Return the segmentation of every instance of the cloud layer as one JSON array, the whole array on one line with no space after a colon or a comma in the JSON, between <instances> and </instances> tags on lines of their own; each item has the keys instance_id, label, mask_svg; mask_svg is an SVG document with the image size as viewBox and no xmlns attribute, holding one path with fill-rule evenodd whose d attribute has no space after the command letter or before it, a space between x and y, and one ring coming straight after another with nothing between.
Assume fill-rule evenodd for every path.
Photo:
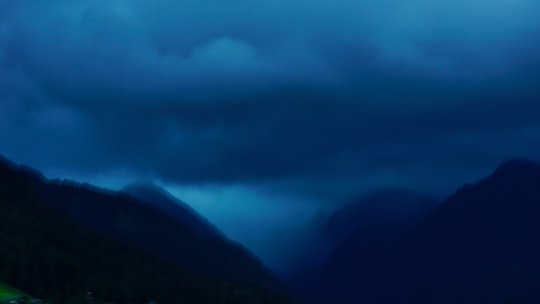
<instances>
[{"instance_id":1,"label":"cloud layer","mask_svg":"<svg viewBox=\"0 0 540 304\"><path fill-rule=\"evenodd\" d=\"M538 0L454 1L404 1L210 0L196 1L142 0L20 0L0 4L0 151L15 159L60 175L92 176L117 171L159 179L171 184L188 185L212 184L217 185L245 184L333 199L370 187L386 184L402 184L426 189L449 190L469 178L478 176L507 157L522 156L539 158L540 138L540 88L540 25Z\"/></svg>"}]
</instances>

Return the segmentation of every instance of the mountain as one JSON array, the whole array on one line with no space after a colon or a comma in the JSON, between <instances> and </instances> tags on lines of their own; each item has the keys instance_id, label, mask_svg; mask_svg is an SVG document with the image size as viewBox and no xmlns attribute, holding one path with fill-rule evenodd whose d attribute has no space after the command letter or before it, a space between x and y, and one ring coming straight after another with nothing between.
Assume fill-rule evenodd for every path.
<instances>
[{"instance_id":1,"label":"mountain","mask_svg":"<svg viewBox=\"0 0 540 304\"><path fill-rule=\"evenodd\" d=\"M16 165L0 157L0 280L54 303L85 303L84 294L89 290L93 290L99 303L106 300L122 303L146 303L152 299L162 303L290 303L290 298L281 286L255 258L240 246L220 238L207 238L156 207L140 201L128 195L67 181L48 180L33 169Z\"/></svg>"},{"instance_id":2,"label":"mountain","mask_svg":"<svg viewBox=\"0 0 540 304\"><path fill-rule=\"evenodd\" d=\"M431 196L408 189L402 188L380 188L368 192L337 209L326 218L318 231L322 243L325 247L325 251L315 249L315 254L319 254L322 262L315 267L303 273L296 274L296 277L288 278L288 282L300 290L309 290L312 285L317 285L316 290L321 291L334 282L327 282L327 277L346 277L350 266L348 262L360 261L372 255L385 251L400 240L407 232L412 230L416 225L432 212L439 202Z\"/></svg>"},{"instance_id":3,"label":"mountain","mask_svg":"<svg viewBox=\"0 0 540 304\"><path fill-rule=\"evenodd\" d=\"M456 192L422 222L395 242L382 250L355 254L355 243L353 239L343 244L329 272L325 272L312 287L314 292L323 302L344 303L442 303L504 303L508 301L515 303L540 303L540 290L537 285L540 280L540 194L540 165L528 160L519 159L506 162L497 168L494 173L479 182L465 186Z\"/></svg>"},{"instance_id":4,"label":"mountain","mask_svg":"<svg viewBox=\"0 0 540 304\"><path fill-rule=\"evenodd\" d=\"M517 303L540 303L540 291L537 285L540 280L540 210L540 165L529 160L515 159L504 163L491 175L478 183L464 187L456 193L421 226L410 237L402 248L406 254L401 266L405 273L416 268L418 280L430 293L409 287L404 294L411 302L426 303L436 301L440 303L502 303L507 300Z\"/></svg>"},{"instance_id":5,"label":"mountain","mask_svg":"<svg viewBox=\"0 0 540 304\"><path fill-rule=\"evenodd\" d=\"M357 199L334 211L327 222L326 229L333 239L338 243L345 240L361 231L378 230L388 230L389 226L393 230L399 229L402 232L408 228L413 226L428 215L436 207L438 202L432 197L412 190L401 188L384 188L370 191Z\"/></svg>"},{"instance_id":6,"label":"mountain","mask_svg":"<svg viewBox=\"0 0 540 304\"><path fill-rule=\"evenodd\" d=\"M327 228L338 245L328 262L324 267L322 271L336 271L343 260L361 259L362 256L367 256L383 252L395 244L435 209L438 203L433 197L409 189L393 188L379 189L369 192L360 199L349 204L335 211L328 221Z\"/></svg>"},{"instance_id":7,"label":"mountain","mask_svg":"<svg viewBox=\"0 0 540 304\"><path fill-rule=\"evenodd\" d=\"M105 192L87 185L83 185L68 181L52 181L43 188L40 193L47 207L76 220L86 227L102 234L136 246L187 269L222 279L238 281L250 285L267 287L276 285L275 280L257 258L240 245L229 240L219 237L210 238L197 232L188 224L177 220L174 216L167 213L160 208L141 201L123 192L115 193Z\"/></svg>"},{"instance_id":8,"label":"mountain","mask_svg":"<svg viewBox=\"0 0 540 304\"><path fill-rule=\"evenodd\" d=\"M210 237L217 237L224 238L223 234L214 226L190 207L188 204L178 199L162 188L154 184L150 183L137 182L126 186L122 191L127 193L144 202L147 202L160 208L168 214L172 216L177 220L189 226L201 234Z\"/></svg>"}]
</instances>

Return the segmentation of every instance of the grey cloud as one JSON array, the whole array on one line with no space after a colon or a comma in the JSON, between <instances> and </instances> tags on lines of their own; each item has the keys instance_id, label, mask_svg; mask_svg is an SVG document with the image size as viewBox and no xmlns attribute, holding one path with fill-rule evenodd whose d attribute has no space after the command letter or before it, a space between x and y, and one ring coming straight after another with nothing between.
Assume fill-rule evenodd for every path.
<instances>
[{"instance_id":1,"label":"grey cloud","mask_svg":"<svg viewBox=\"0 0 540 304\"><path fill-rule=\"evenodd\" d=\"M90 175L120 169L181 184L221 184L242 183L274 186L319 196L387 183L412 183L415 187L449 188L507 158L519 155L538 157L534 150L540 136L538 129L540 65L539 51L540 23L536 17L540 0L456 1L433 2L421 0L405 3L398 1L257 1L237 0L173 1L123 0L105 1L25 0L0 5L0 148L4 153L41 168ZM433 183L433 168L447 173L448 177Z\"/></svg>"}]
</instances>

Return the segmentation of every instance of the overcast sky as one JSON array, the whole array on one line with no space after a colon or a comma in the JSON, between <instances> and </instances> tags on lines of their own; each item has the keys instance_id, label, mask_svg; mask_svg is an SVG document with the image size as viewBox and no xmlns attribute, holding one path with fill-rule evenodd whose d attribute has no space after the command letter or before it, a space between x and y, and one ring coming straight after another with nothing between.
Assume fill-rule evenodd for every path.
<instances>
[{"instance_id":1,"label":"overcast sky","mask_svg":"<svg viewBox=\"0 0 540 304\"><path fill-rule=\"evenodd\" d=\"M364 0L39 0L1 0L0 5L0 153L14 161L34 166L49 175L95 182L103 186L119 187L125 182L141 178L159 181L185 200L190 200L227 231L246 229L226 223L292 212L306 215L309 200L318 206L333 206L364 190L379 186L402 185L426 191L446 193L491 171L500 161L519 156L540 160L540 0Z\"/></svg>"}]
</instances>

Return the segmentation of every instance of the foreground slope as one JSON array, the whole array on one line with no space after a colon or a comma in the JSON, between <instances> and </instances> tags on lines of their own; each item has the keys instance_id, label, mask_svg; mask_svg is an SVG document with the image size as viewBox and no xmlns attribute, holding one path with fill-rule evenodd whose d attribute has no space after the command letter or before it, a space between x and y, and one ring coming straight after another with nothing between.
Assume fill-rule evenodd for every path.
<instances>
[{"instance_id":1,"label":"foreground slope","mask_svg":"<svg viewBox=\"0 0 540 304\"><path fill-rule=\"evenodd\" d=\"M28 168L20 167L2 159L0 165L0 280L55 303L83 303L86 291L93 290L98 299L126 303L146 303L152 298L161 303L287 303L287 298L281 295L280 287L261 265L242 249L223 242L217 243L210 241L156 208L140 202L128 196L110 192L101 191L71 183L49 182L38 173ZM188 251L181 260L162 252L168 245L172 249ZM197 260L188 259L200 253ZM159 247L154 249L146 247L150 244ZM238 273L232 270L238 266Z\"/></svg>"},{"instance_id":2,"label":"foreground slope","mask_svg":"<svg viewBox=\"0 0 540 304\"><path fill-rule=\"evenodd\" d=\"M4 283L0 282L0 303L4 303L2 301L6 302L7 303L6 301L10 301L12 299L23 297L30 299L32 298L31 296L15 288Z\"/></svg>"}]
</instances>

